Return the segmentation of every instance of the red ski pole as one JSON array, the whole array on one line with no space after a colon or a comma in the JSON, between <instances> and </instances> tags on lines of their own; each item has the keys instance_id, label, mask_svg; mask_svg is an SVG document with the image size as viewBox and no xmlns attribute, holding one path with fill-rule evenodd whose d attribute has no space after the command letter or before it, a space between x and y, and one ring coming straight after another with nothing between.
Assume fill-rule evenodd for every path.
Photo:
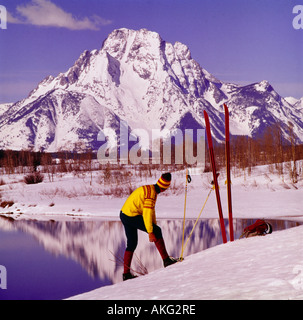
<instances>
[{"instance_id":1,"label":"red ski pole","mask_svg":"<svg viewBox=\"0 0 303 320\"><path fill-rule=\"evenodd\" d=\"M224 104L225 116L225 142L226 162L227 182L227 188L228 208L229 223L230 237L230 241L234 241L233 219L232 214L232 206L231 187L230 166L230 142L229 121L229 115L228 108L226 104Z\"/></svg>"},{"instance_id":2,"label":"red ski pole","mask_svg":"<svg viewBox=\"0 0 303 320\"><path fill-rule=\"evenodd\" d=\"M204 109L204 114L208 144L211 163L213 175L213 179L215 188L217 203L218 210L220 222L223 243L226 243L227 241L225 227L222 210L221 202L218 183L217 176L215 160L214 152L211 133L209 119L207 112Z\"/></svg>"}]
</instances>

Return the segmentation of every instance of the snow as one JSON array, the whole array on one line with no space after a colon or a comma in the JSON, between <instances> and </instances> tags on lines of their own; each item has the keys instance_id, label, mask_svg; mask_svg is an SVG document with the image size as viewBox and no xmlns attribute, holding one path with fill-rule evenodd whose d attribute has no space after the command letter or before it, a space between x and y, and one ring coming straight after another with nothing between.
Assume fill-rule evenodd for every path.
<instances>
[{"instance_id":1,"label":"snow","mask_svg":"<svg viewBox=\"0 0 303 320\"><path fill-rule=\"evenodd\" d=\"M13 201L14 205L7 208L0 208L0 214L13 213L12 217L25 218L38 217L67 214L94 217L104 216L109 217L117 217L129 191L123 189L129 186L133 189L144 184L154 184L162 173L153 169L151 177L148 171L140 175L132 169L125 169L124 173L129 172L130 177L128 182L115 179L105 184L103 171L81 172L75 173L55 174L53 180L45 173L43 182L35 185L26 185L23 181L24 174L14 174L6 175L2 174L1 178L5 184L0 186L1 200ZM280 178L268 165L253 167L250 176L246 170L245 174L239 169L232 169L233 212L235 217L244 218L256 218L260 217L275 218L294 217L303 220L302 208L303 204L303 197L302 192L303 180L299 180L296 185L292 184L286 170L287 164L284 164L284 176ZM171 188L159 196L157 202L157 218L183 218L184 196L184 171L174 172ZM212 172L195 175L192 169L192 182L188 185L187 204L187 218L196 218L211 187ZM217 218L217 208L214 194L212 194L203 213L203 218ZM223 170L219 177L220 192L223 209L227 213L227 196L225 182L226 176ZM110 194L110 190L118 190L122 188L122 194L118 198Z\"/></svg>"},{"instance_id":2,"label":"snow","mask_svg":"<svg viewBox=\"0 0 303 320\"><path fill-rule=\"evenodd\" d=\"M172 266L155 270L146 275L133 280L118 283L76 296L70 299L110 299L153 300L162 299L166 300L211 299L303 299L303 225L282 231L277 231L265 236L238 240L219 245L191 255L185 255L185 261ZM76 173L55 174L52 182L46 173L43 183L35 185L27 185L22 181L23 175L19 174L9 175L2 174L1 179L4 184L0 186L1 201L14 201L13 207L0 208L0 214L17 219L39 219L43 220L72 218L73 219L95 219L102 218L118 220L120 211L128 192L116 188L125 186L119 181L104 184L102 171ZM303 181L302 176L296 185L291 182L285 164L284 175L280 177L271 166L260 166L253 168L251 174L236 169L232 169L232 183L233 213L235 218L273 218L303 221ZM171 188L159 196L157 202L157 218L182 219L184 211L184 171L174 172ZM187 207L186 218L197 218L203 203L210 189L211 173L205 173L201 175L192 175L192 183L188 185ZM158 171L152 171L152 176L141 171L142 178L134 169L129 168L132 175L128 183L133 188L143 184L155 183L162 173ZM213 191L202 214L202 218L218 218L215 196ZM225 171L219 175L220 192L224 215L227 218L227 196L225 183ZM107 195L120 192L121 196ZM302 162L298 162L298 166L302 166Z\"/></svg>"},{"instance_id":3,"label":"snow","mask_svg":"<svg viewBox=\"0 0 303 320\"><path fill-rule=\"evenodd\" d=\"M93 299L106 300L106 299L121 300L129 299L134 301L143 299L154 300L187 300L218 299L303 299L303 274L299 273L303 271L303 253L302 249L303 233L303 226L278 232L262 237L243 239L214 247L188 257L182 262L164 269L160 269L139 278L94 290L71 298L75 300Z\"/></svg>"},{"instance_id":4,"label":"snow","mask_svg":"<svg viewBox=\"0 0 303 320\"><path fill-rule=\"evenodd\" d=\"M289 104L294 105L300 100L293 97L289 96L290 97L286 97L284 98Z\"/></svg>"},{"instance_id":5,"label":"snow","mask_svg":"<svg viewBox=\"0 0 303 320\"><path fill-rule=\"evenodd\" d=\"M14 103L7 103L3 104L0 104L0 116L6 112L13 104Z\"/></svg>"},{"instance_id":6,"label":"snow","mask_svg":"<svg viewBox=\"0 0 303 320\"><path fill-rule=\"evenodd\" d=\"M267 89L269 85L268 81L264 80L259 83L255 84L255 87L257 91L261 92L265 92Z\"/></svg>"},{"instance_id":7,"label":"snow","mask_svg":"<svg viewBox=\"0 0 303 320\"><path fill-rule=\"evenodd\" d=\"M300 99L296 102L294 106L297 110L302 111L303 107L303 98Z\"/></svg>"},{"instance_id":8,"label":"snow","mask_svg":"<svg viewBox=\"0 0 303 320\"><path fill-rule=\"evenodd\" d=\"M251 119L254 112L260 108L257 106L252 106L245 108L245 110L237 110L238 108L234 110L233 111L233 117L230 121L230 130L231 134L236 135L244 135L251 136L252 128L254 128L258 127L259 123L259 119L258 119L253 122L252 123Z\"/></svg>"}]
</instances>

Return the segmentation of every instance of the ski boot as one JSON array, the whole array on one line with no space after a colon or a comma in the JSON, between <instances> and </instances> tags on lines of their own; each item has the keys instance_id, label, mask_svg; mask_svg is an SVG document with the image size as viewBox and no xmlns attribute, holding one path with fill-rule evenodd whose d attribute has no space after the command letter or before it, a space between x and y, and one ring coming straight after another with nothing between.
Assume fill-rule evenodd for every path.
<instances>
[{"instance_id":1,"label":"ski boot","mask_svg":"<svg viewBox=\"0 0 303 320\"><path fill-rule=\"evenodd\" d=\"M125 281L131 279L137 278L137 276L130 273L130 272L128 273L124 273L123 276L123 281Z\"/></svg>"},{"instance_id":2,"label":"ski boot","mask_svg":"<svg viewBox=\"0 0 303 320\"><path fill-rule=\"evenodd\" d=\"M177 260L179 259L176 259L172 257L167 257L167 258L163 260L164 267L166 268L166 267L171 265L179 261Z\"/></svg>"}]
</instances>

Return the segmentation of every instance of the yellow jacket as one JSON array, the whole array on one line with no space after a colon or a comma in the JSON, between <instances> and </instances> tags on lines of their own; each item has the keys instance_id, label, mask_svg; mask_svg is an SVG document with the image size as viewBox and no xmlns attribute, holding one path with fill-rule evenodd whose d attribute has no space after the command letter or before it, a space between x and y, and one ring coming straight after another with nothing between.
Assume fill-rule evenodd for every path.
<instances>
[{"instance_id":1,"label":"yellow jacket","mask_svg":"<svg viewBox=\"0 0 303 320\"><path fill-rule=\"evenodd\" d=\"M153 232L153 223L156 224L155 206L157 195L154 185L146 185L140 187L133 191L124 204L121 210L125 215L132 217L139 215L142 215L147 232L149 233Z\"/></svg>"}]
</instances>

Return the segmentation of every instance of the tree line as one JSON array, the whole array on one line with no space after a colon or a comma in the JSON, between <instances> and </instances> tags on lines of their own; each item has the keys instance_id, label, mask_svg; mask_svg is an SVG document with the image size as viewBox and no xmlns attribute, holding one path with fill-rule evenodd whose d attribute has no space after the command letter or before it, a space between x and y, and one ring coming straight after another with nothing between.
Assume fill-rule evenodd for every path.
<instances>
[{"instance_id":1,"label":"tree line","mask_svg":"<svg viewBox=\"0 0 303 320\"><path fill-rule=\"evenodd\" d=\"M269 169L277 172L283 177L284 174L289 174L293 182L296 183L299 175L301 174L302 168L298 166L297 160L303 159L303 145L297 143L292 128L291 124L289 124L289 139L287 142L283 137L281 129L276 125L267 128L262 136L257 139L254 139L247 136L232 136L230 145L231 147L231 165L235 174L250 174L252 167L259 165L270 165ZM39 167L50 176L58 172L71 172L101 170L108 168L108 165L98 163L97 158L97 154L91 150L84 153L70 152L61 151L56 153L38 152L27 150L16 151L10 150L0 150L0 173L7 174L17 173L24 174L37 171ZM215 143L214 146L217 165L219 169L224 169L225 165L225 144ZM211 170L207 146L205 147L205 171ZM154 169L163 165L156 165L151 163L145 165L139 164L136 167L144 170L152 167ZM172 166L174 166L174 145L172 147ZM175 169L182 169L182 165L175 165Z\"/></svg>"},{"instance_id":2,"label":"tree line","mask_svg":"<svg viewBox=\"0 0 303 320\"><path fill-rule=\"evenodd\" d=\"M269 127L265 130L263 135L257 139L246 136L232 136L230 144L231 148L231 166L234 171L234 173L243 171L245 173L250 174L252 168L258 165L269 165L269 171L276 172L283 178L284 174L289 174L293 183L297 182L299 176L302 172L302 168L298 166L297 161L303 158L303 144L298 144L294 134L292 125L289 122L289 140L285 140L279 126L275 125ZM214 148L219 168L225 167L225 148L224 144L216 144ZM209 163L208 159L205 163Z\"/></svg>"}]
</instances>

